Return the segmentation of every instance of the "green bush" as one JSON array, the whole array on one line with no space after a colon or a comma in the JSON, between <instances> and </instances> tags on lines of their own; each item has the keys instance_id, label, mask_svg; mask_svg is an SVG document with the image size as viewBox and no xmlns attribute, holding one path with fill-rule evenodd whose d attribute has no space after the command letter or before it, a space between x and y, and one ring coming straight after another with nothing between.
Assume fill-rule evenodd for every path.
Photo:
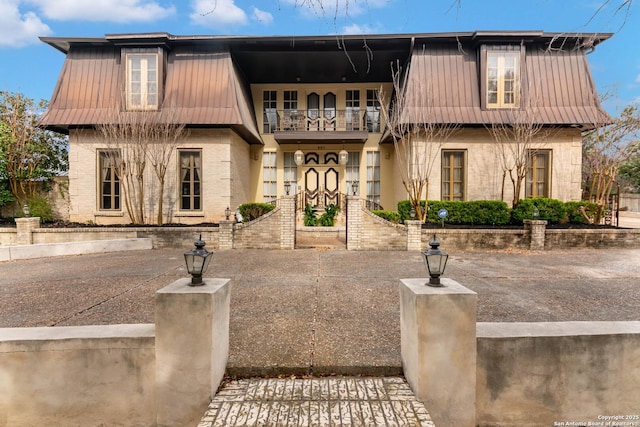
<instances>
[{"instance_id":1,"label":"green bush","mask_svg":"<svg viewBox=\"0 0 640 427\"><path fill-rule=\"evenodd\" d=\"M335 205L331 204L331 205L325 207L325 211L318 220L318 225L323 226L333 226L335 221L335 217L340 209Z\"/></svg>"},{"instance_id":2,"label":"green bush","mask_svg":"<svg viewBox=\"0 0 640 427\"><path fill-rule=\"evenodd\" d=\"M534 209L538 209L538 214L537 219L542 220L546 220L550 224L554 224L566 222L567 214L565 204L559 200L546 198L529 198L525 199L521 199L515 209L512 209L512 222L515 224L523 224L524 219L534 219Z\"/></svg>"},{"instance_id":3,"label":"green bush","mask_svg":"<svg viewBox=\"0 0 640 427\"><path fill-rule=\"evenodd\" d=\"M397 207L398 213L400 217L400 222L404 223L404 221L409 220L411 219L410 214L411 209L411 205L409 200L402 200L397 203ZM424 208L426 203L423 199L420 202L421 207Z\"/></svg>"},{"instance_id":4,"label":"green bush","mask_svg":"<svg viewBox=\"0 0 640 427\"><path fill-rule=\"evenodd\" d=\"M567 214L568 222L576 224L585 224L589 221L581 214L580 208L583 207L587 213L591 218L595 217L598 210L597 204L591 202L585 201L572 201L568 202L565 202L565 207Z\"/></svg>"},{"instance_id":5,"label":"green bush","mask_svg":"<svg viewBox=\"0 0 640 427\"><path fill-rule=\"evenodd\" d=\"M306 204L305 209L304 217L303 221L305 226L316 226L318 222L318 218L316 217L314 212L313 209L310 204Z\"/></svg>"},{"instance_id":6,"label":"green bush","mask_svg":"<svg viewBox=\"0 0 640 427\"><path fill-rule=\"evenodd\" d=\"M48 223L55 222L58 218L56 212L55 212L51 203L48 199L40 196L35 197L27 201L31 217L40 217L42 223Z\"/></svg>"},{"instance_id":7,"label":"green bush","mask_svg":"<svg viewBox=\"0 0 640 427\"><path fill-rule=\"evenodd\" d=\"M370 212L388 221L396 224L400 222L400 215L398 212L385 210L373 210Z\"/></svg>"},{"instance_id":8,"label":"green bush","mask_svg":"<svg viewBox=\"0 0 640 427\"><path fill-rule=\"evenodd\" d=\"M506 203L502 201L428 201L428 209L427 222L434 223L439 223L443 221L438 216L438 211L442 208L446 208L449 214L444 223L455 224L494 225L502 225L509 224L510 220L510 212ZM402 222L410 218L410 211L411 207L408 200L398 201L398 212ZM424 208L424 200L420 203Z\"/></svg>"},{"instance_id":9,"label":"green bush","mask_svg":"<svg viewBox=\"0 0 640 427\"><path fill-rule=\"evenodd\" d=\"M242 217L242 222L248 222L260 217L273 210L275 207L274 205L266 203L246 203L239 206L238 209Z\"/></svg>"},{"instance_id":10,"label":"green bush","mask_svg":"<svg viewBox=\"0 0 640 427\"><path fill-rule=\"evenodd\" d=\"M435 201L429 202L429 209L427 218L427 222L434 223L439 223L443 221L438 215L438 211L442 208L447 209L448 215L444 222L451 224L492 225L505 225L510 223L510 214L509 209L506 203L502 201L494 201L480 200L478 201Z\"/></svg>"}]
</instances>

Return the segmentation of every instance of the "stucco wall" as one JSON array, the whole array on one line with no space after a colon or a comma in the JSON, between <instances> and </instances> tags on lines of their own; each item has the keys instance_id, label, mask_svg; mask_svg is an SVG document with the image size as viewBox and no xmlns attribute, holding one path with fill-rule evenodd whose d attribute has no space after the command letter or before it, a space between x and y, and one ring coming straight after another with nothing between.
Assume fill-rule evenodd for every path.
<instances>
[{"instance_id":1,"label":"stucco wall","mask_svg":"<svg viewBox=\"0 0 640 427\"><path fill-rule=\"evenodd\" d=\"M568 422L599 422L602 415L637 415L640 394L640 322L563 322L559 323L478 323L477 328L477 422L479 426L527 427L561 425L553 423Z\"/></svg>"},{"instance_id":2,"label":"stucco wall","mask_svg":"<svg viewBox=\"0 0 640 427\"><path fill-rule=\"evenodd\" d=\"M67 426L150 426L155 424L155 374L154 325L112 325L106 326L62 327L52 328L0 328L0 426L62 425Z\"/></svg>"}]
</instances>

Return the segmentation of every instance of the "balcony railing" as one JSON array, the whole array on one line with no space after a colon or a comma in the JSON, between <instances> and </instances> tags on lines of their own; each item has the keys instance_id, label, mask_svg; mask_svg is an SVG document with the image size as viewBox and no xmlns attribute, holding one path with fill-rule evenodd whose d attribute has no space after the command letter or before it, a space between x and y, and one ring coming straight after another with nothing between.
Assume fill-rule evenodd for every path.
<instances>
[{"instance_id":1,"label":"balcony railing","mask_svg":"<svg viewBox=\"0 0 640 427\"><path fill-rule=\"evenodd\" d=\"M325 132L344 131L375 132L380 132L380 112L377 110L367 110L363 111L358 109L346 110L324 109L312 109L308 110L267 110L264 114L264 124L263 133L286 132L316 132L321 131Z\"/></svg>"}]
</instances>

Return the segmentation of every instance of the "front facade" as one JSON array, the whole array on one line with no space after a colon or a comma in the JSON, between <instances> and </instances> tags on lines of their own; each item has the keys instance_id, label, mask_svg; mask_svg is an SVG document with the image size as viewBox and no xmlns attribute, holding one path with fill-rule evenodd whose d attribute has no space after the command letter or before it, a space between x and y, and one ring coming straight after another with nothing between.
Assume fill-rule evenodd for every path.
<instances>
[{"instance_id":1,"label":"front facade","mask_svg":"<svg viewBox=\"0 0 640 427\"><path fill-rule=\"evenodd\" d=\"M161 34L108 35L103 38L42 38L45 42L66 54L66 60L42 125L69 134L70 150L69 192L71 221L105 224L131 222L126 209L124 184L117 168L122 151L104 139L97 127L110 121L115 110L139 114L170 111L169 120L187 125L188 132L177 141L168 164L162 212L165 223L202 223L223 220L225 210L247 202L271 202L284 195L300 194L304 204L319 205L338 204L342 194L358 194L374 207L395 210L397 201L406 199L393 142L382 114L378 92L395 95L391 65L402 67L401 88L416 99L430 99L429 120L458 127L434 156L427 197L432 200L512 200L490 127L515 121L513 112L531 108L535 88L535 116L540 125L555 130L530 147L528 171L521 197L551 197L565 201L581 199L581 129L609 120L599 104L586 57L587 52L610 35L559 35L540 32L477 32L469 33L320 37L184 37ZM145 169L145 216L157 217L159 191L151 167Z\"/></svg>"}]
</instances>

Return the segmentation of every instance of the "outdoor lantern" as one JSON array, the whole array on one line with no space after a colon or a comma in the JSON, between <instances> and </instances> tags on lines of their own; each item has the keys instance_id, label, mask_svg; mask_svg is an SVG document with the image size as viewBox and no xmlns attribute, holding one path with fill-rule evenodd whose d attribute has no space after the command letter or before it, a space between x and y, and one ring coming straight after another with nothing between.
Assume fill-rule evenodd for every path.
<instances>
[{"instance_id":1,"label":"outdoor lantern","mask_svg":"<svg viewBox=\"0 0 640 427\"><path fill-rule=\"evenodd\" d=\"M302 165L304 162L304 153L301 151L303 150L298 149L294 154L294 163L298 166Z\"/></svg>"},{"instance_id":2,"label":"outdoor lantern","mask_svg":"<svg viewBox=\"0 0 640 427\"><path fill-rule=\"evenodd\" d=\"M195 248L185 252L184 254L187 270L192 276L190 286L197 286L204 285L202 278L202 276L206 271L211 260L211 253L204 249L205 242L201 240L201 234L199 239L194 242Z\"/></svg>"},{"instance_id":3,"label":"outdoor lantern","mask_svg":"<svg viewBox=\"0 0 640 427\"><path fill-rule=\"evenodd\" d=\"M288 181L284 183L285 191L286 195L290 195L291 183Z\"/></svg>"},{"instance_id":4,"label":"outdoor lantern","mask_svg":"<svg viewBox=\"0 0 640 427\"><path fill-rule=\"evenodd\" d=\"M352 187L352 191L354 196L357 195L358 185L358 181L353 181L351 187Z\"/></svg>"},{"instance_id":5,"label":"outdoor lantern","mask_svg":"<svg viewBox=\"0 0 640 427\"><path fill-rule=\"evenodd\" d=\"M536 219L537 219L539 215L539 211L538 208L534 208L532 214L533 214L533 218Z\"/></svg>"},{"instance_id":6,"label":"outdoor lantern","mask_svg":"<svg viewBox=\"0 0 640 427\"><path fill-rule=\"evenodd\" d=\"M422 254L430 277L428 285L434 287L441 287L443 286L440 281L440 277L444 272L448 258L448 254L438 249L440 244L434 233L433 239L428 244L432 247Z\"/></svg>"},{"instance_id":7,"label":"outdoor lantern","mask_svg":"<svg viewBox=\"0 0 640 427\"><path fill-rule=\"evenodd\" d=\"M225 210L225 216L226 220L229 220L230 218L231 210L230 212L230 207L227 207Z\"/></svg>"},{"instance_id":8,"label":"outdoor lantern","mask_svg":"<svg viewBox=\"0 0 640 427\"><path fill-rule=\"evenodd\" d=\"M30 217L30 209L27 203L24 203L23 206L23 213L25 217Z\"/></svg>"},{"instance_id":9,"label":"outdoor lantern","mask_svg":"<svg viewBox=\"0 0 640 427\"><path fill-rule=\"evenodd\" d=\"M415 220L416 215L416 211L414 207L412 206L409 213L411 218L411 220Z\"/></svg>"},{"instance_id":10,"label":"outdoor lantern","mask_svg":"<svg viewBox=\"0 0 640 427\"><path fill-rule=\"evenodd\" d=\"M346 165L348 162L348 158L349 156L347 151L343 149L339 152L339 164L342 165Z\"/></svg>"}]
</instances>

